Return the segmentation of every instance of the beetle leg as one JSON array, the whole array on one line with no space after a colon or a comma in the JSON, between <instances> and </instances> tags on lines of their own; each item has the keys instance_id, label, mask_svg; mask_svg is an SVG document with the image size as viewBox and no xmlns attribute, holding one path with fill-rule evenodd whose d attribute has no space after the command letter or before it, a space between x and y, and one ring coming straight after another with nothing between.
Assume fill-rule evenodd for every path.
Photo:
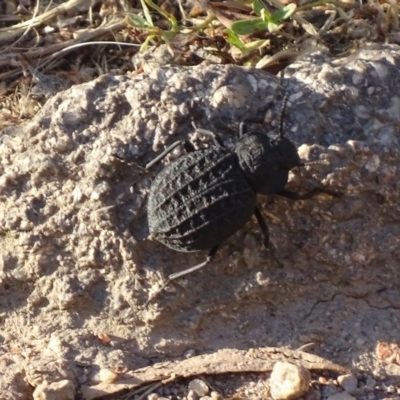
<instances>
[{"instance_id":1,"label":"beetle leg","mask_svg":"<svg viewBox=\"0 0 400 400\"><path fill-rule=\"evenodd\" d=\"M200 128L197 128L194 122L192 124L196 131L197 132L201 134L211 136L211 137L213 140L215 146L218 147L224 147L223 143L220 137L212 131Z\"/></svg>"},{"instance_id":2,"label":"beetle leg","mask_svg":"<svg viewBox=\"0 0 400 400\"><path fill-rule=\"evenodd\" d=\"M311 198L320 193L324 193L324 189L316 188L305 194L301 195L297 193L285 189L278 193L277 194L283 197L285 197L294 200L303 200Z\"/></svg>"},{"instance_id":3,"label":"beetle leg","mask_svg":"<svg viewBox=\"0 0 400 400\"><path fill-rule=\"evenodd\" d=\"M183 276L200 269L202 268L211 262L214 258L217 252L219 245L220 244L218 244L211 249L208 254L205 261L192 267L176 273L169 275L167 279L156 293L148 299L144 306L146 307L159 293L161 293L170 282Z\"/></svg>"},{"instance_id":4,"label":"beetle leg","mask_svg":"<svg viewBox=\"0 0 400 400\"><path fill-rule=\"evenodd\" d=\"M209 252L205 261L195 266L176 273L169 275L168 279L164 285L163 287L165 287L171 281L188 274L202 268L211 262L215 256L218 249L219 245L215 245Z\"/></svg>"},{"instance_id":5,"label":"beetle leg","mask_svg":"<svg viewBox=\"0 0 400 400\"><path fill-rule=\"evenodd\" d=\"M264 246L268 251L269 247L269 230L264 218L261 212L258 207L259 206L256 206L254 212L256 218L262 232L263 236L263 243Z\"/></svg>"},{"instance_id":6,"label":"beetle leg","mask_svg":"<svg viewBox=\"0 0 400 400\"><path fill-rule=\"evenodd\" d=\"M145 170L150 168L158 162L162 160L164 158L173 150L180 145L182 145L184 149L188 152L196 151L193 145L187 140L183 140L185 141L176 141L150 162L145 166Z\"/></svg>"},{"instance_id":7,"label":"beetle leg","mask_svg":"<svg viewBox=\"0 0 400 400\"><path fill-rule=\"evenodd\" d=\"M256 205L254 212L256 218L262 232L264 238L263 240L263 244L265 248L268 252L272 258L277 264L279 268L283 268L283 267L282 263L278 260L275 254L274 248L275 247L270 245L269 238L269 230L264 218L259 208Z\"/></svg>"}]
</instances>

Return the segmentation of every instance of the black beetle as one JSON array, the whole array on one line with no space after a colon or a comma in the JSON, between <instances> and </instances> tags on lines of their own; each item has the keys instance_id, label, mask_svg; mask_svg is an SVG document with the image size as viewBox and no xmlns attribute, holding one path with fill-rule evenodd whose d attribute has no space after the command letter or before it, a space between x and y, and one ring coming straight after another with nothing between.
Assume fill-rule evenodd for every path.
<instances>
[{"instance_id":1,"label":"black beetle","mask_svg":"<svg viewBox=\"0 0 400 400\"><path fill-rule=\"evenodd\" d=\"M155 178L150 189L147 208L150 236L173 250L184 252L191 252L209 250L206 260L198 265L170 275L162 288L171 281L205 266L214 258L220 243L241 228L254 214L264 236L264 247L269 248L269 233L267 225L256 203L256 194L266 195L277 194L295 200L308 199L322 190L316 188L303 196L285 189L288 179L289 171L295 167L303 166L294 143L283 136L283 113L286 102L286 97L283 102L280 118L278 136L271 137L260 131L251 131L244 133L244 121L240 125L239 138L233 151L226 149L218 136L208 130L196 129L200 133L210 135L215 143L211 147L198 150L188 141L177 141L146 166L146 170L162 159L176 147L181 144L188 153L168 164Z\"/></svg>"}]
</instances>

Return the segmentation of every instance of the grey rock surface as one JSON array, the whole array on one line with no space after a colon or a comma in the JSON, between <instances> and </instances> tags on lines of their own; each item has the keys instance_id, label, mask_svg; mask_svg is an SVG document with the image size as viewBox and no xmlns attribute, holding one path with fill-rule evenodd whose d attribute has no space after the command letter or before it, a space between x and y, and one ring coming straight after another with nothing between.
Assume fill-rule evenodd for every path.
<instances>
[{"instance_id":1,"label":"grey rock surface","mask_svg":"<svg viewBox=\"0 0 400 400\"><path fill-rule=\"evenodd\" d=\"M9 370L26 377L34 388L42 383L41 374L45 374L47 385L67 379L78 385L91 385L102 368L118 371L146 366L151 359L181 356L190 349L200 353L226 347L289 346L294 348L313 341L322 345L315 351L335 361L382 373L397 374L396 366L379 364L373 349L379 341L399 342L400 301L399 280L399 201L400 47L393 45L371 46L338 61L321 54L310 54L287 68L283 82L259 70L219 65L157 69L139 76L105 76L53 96L31 122L5 132L0 145L0 302L2 355L18 349L23 367ZM206 255L177 253L147 239L146 198L151 181L163 166L159 164L148 172L142 167L173 141L189 137L198 147L211 143L193 132L191 119L200 127L219 132L228 148L235 144L239 120L265 113L264 131L275 133L283 95L289 96L284 123L285 134L298 145L300 154L309 165L292 173L289 188L300 193L320 186L339 194L335 197L323 195L297 203L275 196L258 198L260 206L267 219L277 254L284 267L280 269L262 248L261 233L253 220L224 243L213 264L172 284L145 309L143 305L167 275L202 261ZM0 385L9 386L21 379L6 374L0 377ZM29 391L8 398L32 398ZM178 149L169 159L183 154Z\"/></svg>"}]
</instances>

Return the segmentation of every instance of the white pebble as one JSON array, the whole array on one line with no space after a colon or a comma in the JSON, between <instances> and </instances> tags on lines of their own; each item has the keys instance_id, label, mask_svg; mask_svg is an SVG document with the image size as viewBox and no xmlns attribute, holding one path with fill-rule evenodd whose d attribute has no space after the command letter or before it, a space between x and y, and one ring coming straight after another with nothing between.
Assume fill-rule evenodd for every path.
<instances>
[{"instance_id":1,"label":"white pebble","mask_svg":"<svg viewBox=\"0 0 400 400\"><path fill-rule=\"evenodd\" d=\"M189 390L194 391L199 397L204 396L208 394L209 390L208 386L207 385L203 380L199 379L195 379L191 381L188 386Z\"/></svg>"},{"instance_id":2,"label":"white pebble","mask_svg":"<svg viewBox=\"0 0 400 400\"><path fill-rule=\"evenodd\" d=\"M289 400L301 397L308 391L311 380L310 372L305 368L286 362L277 362L274 366L270 379L271 394L274 399L279 400Z\"/></svg>"}]
</instances>

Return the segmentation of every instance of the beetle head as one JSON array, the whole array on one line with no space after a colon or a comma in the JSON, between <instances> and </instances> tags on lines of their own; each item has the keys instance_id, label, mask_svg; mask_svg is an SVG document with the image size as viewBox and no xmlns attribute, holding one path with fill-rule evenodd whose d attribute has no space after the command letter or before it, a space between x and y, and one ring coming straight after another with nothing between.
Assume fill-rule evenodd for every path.
<instances>
[{"instance_id":1,"label":"beetle head","mask_svg":"<svg viewBox=\"0 0 400 400\"><path fill-rule=\"evenodd\" d=\"M283 190L288 180L289 171L294 167L303 165L297 152L295 145L288 139L281 135L272 138L261 132L249 132L242 136L235 145L235 152L238 157L239 163L248 180L256 192L262 194L276 194Z\"/></svg>"}]
</instances>

